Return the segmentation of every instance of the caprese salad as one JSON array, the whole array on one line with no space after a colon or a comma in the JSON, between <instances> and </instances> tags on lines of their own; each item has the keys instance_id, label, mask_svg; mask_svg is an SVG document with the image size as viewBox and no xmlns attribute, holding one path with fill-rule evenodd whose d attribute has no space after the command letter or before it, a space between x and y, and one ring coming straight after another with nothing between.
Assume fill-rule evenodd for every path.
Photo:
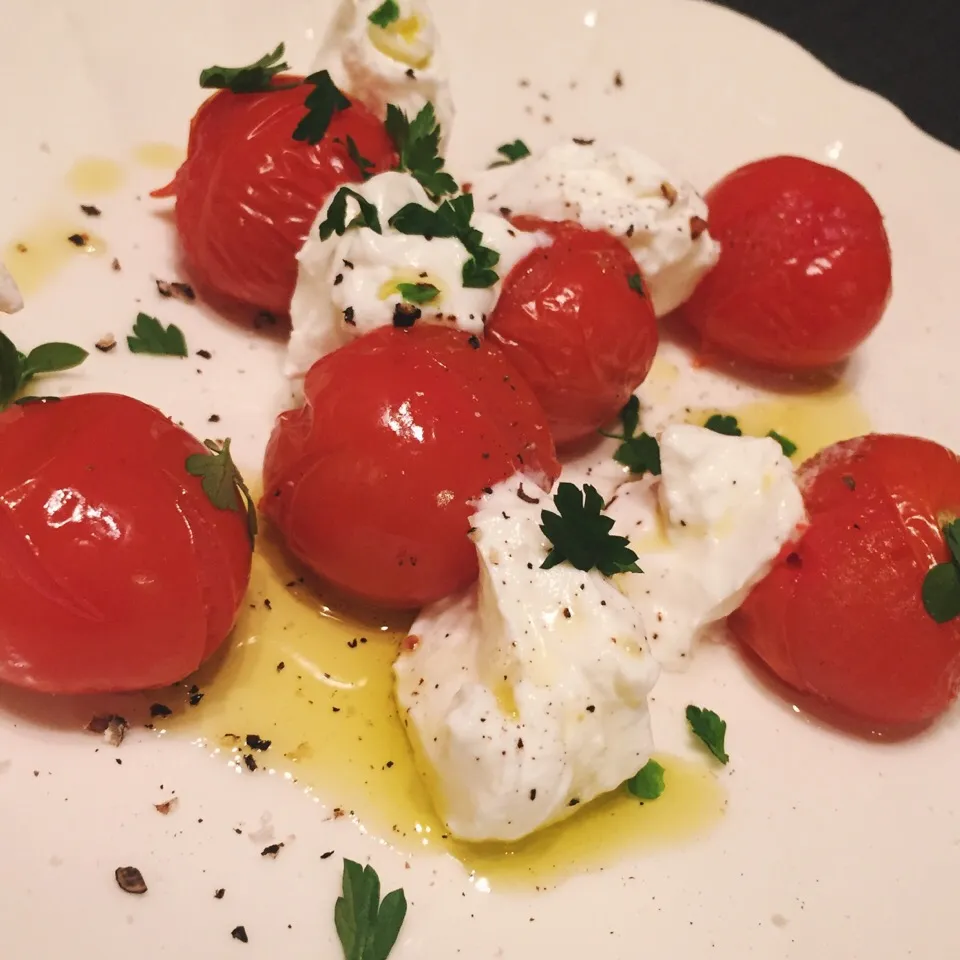
<instances>
[{"instance_id":1,"label":"caprese salad","mask_svg":"<svg viewBox=\"0 0 960 960\"><path fill-rule=\"evenodd\" d=\"M469 840L513 840L575 813L578 806L623 785L649 800L660 794L648 703L661 669L683 669L708 626L721 622L784 683L872 726L923 725L950 707L960 686L960 461L930 439L874 434L835 445L795 468L789 436L745 437L731 414L653 431L637 393L657 356L660 325L685 324L699 339L701 356L802 373L843 362L880 322L891 292L890 250L881 214L865 188L841 171L795 156L756 159L725 177L704 194L630 146L574 140L533 154L521 140L503 145L493 168L452 176L442 152L453 112L433 18L420 0L344 0L309 75L290 73L282 45L249 66L204 68L200 85L215 90L191 120L186 160L156 199L173 198L179 244L198 293L216 303L290 323L286 369L299 403L279 416L264 457L260 513L280 531L289 550L320 577L364 602L419 611L395 663L396 697L437 808L454 835ZM70 344L46 344L25 355L0 333L0 681L57 693L151 688L182 679L219 648L234 624L248 581L258 513L226 443L200 442L144 403L119 395L32 397L34 378L83 361ZM690 704L687 720L719 762L727 762L724 722L706 706ZM143 315L129 346L139 352L177 352L179 332ZM21 306L14 283L0 268L0 311Z\"/></svg>"}]
</instances>

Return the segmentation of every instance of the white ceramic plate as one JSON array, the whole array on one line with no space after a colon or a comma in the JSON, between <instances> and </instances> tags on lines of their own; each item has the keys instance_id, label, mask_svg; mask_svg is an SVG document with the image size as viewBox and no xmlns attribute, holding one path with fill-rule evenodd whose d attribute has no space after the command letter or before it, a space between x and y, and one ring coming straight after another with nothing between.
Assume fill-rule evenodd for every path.
<instances>
[{"instance_id":1,"label":"white ceramic plate","mask_svg":"<svg viewBox=\"0 0 960 960\"><path fill-rule=\"evenodd\" d=\"M727 647L707 645L686 676L667 678L656 694L655 726L667 749L695 755L681 733L683 703L706 702L727 719L732 764L719 774L727 799L725 814L695 842L658 844L587 875L513 892L489 891L450 857L406 853L332 814L337 795L286 783L282 764L247 777L209 742L137 728L118 750L80 729L93 713L138 707L121 699L51 701L0 688L0 841L4 878L0 912L4 960L68 957L339 957L332 919L342 856L374 862L386 889L403 884L411 905L395 958L660 957L942 959L960 952L955 896L960 861L956 713L910 743L863 742L807 722L759 681ZM717 7L683 0L558 0L549 4L486 0L436 0L437 17L449 50L458 115L450 163L463 172L518 135L536 148L562 136L604 137L637 145L704 188L728 169L755 157L789 151L836 164L866 184L886 215L893 248L896 292L888 316L847 373L878 429L922 434L960 448L960 423L951 400L960 331L953 314L960 233L960 157L916 130L889 103L844 83L783 37ZM51 382L49 391L121 390L156 404L203 437L212 412L223 417L217 433L233 436L240 462L255 472L282 389L279 343L240 331L201 309L158 299L152 278L175 278L173 230L145 195L170 174L178 151L143 144L184 144L188 119L201 98L195 74L209 62L247 62L284 39L293 65L307 67L330 9L323 2L230 0L144 2L47 0L6 6L0 77L0 240L28 244L35 267L7 252L25 283L28 308L3 326L22 347L55 338L90 344L109 330L121 340L141 307L183 327L191 347L212 350L214 361L135 359L121 348ZM140 867L151 889L139 899L119 891L112 874L123 863ZM78 228L97 235L95 254L72 249L63 239ZM699 379L691 388L720 398L738 388ZM177 810L161 817L152 804L179 795ZM80 201L103 208L99 221L83 219ZM264 845L286 842L277 860L260 857ZM229 935L241 923L250 937L244 946Z\"/></svg>"}]
</instances>

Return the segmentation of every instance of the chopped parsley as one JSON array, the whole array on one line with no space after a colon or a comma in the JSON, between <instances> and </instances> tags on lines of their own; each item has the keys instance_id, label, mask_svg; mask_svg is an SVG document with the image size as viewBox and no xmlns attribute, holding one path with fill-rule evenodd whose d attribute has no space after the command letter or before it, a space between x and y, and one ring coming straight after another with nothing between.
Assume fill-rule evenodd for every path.
<instances>
[{"instance_id":1,"label":"chopped parsley","mask_svg":"<svg viewBox=\"0 0 960 960\"><path fill-rule=\"evenodd\" d=\"M954 520L943 526L942 530L950 555L950 560L935 565L927 571L922 586L922 601L927 614L938 623L946 623L960 615L960 521Z\"/></svg>"},{"instance_id":2,"label":"chopped parsley","mask_svg":"<svg viewBox=\"0 0 960 960\"><path fill-rule=\"evenodd\" d=\"M527 145L520 138L510 143L506 143L497 148L497 152L503 159L496 161L490 165L490 169L514 163L531 155L531 152Z\"/></svg>"},{"instance_id":3,"label":"chopped parsley","mask_svg":"<svg viewBox=\"0 0 960 960\"><path fill-rule=\"evenodd\" d=\"M686 717L692 731L707 747L714 756L723 764L728 764L729 758L724 747L727 724L715 712L691 704L686 707Z\"/></svg>"},{"instance_id":4,"label":"chopped parsley","mask_svg":"<svg viewBox=\"0 0 960 960\"><path fill-rule=\"evenodd\" d=\"M127 337L127 345L131 353L164 356L188 357L188 351L184 336L181 330L172 323L166 327L155 317L139 312L135 321L132 334Z\"/></svg>"},{"instance_id":5,"label":"chopped parsley","mask_svg":"<svg viewBox=\"0 0 960 960\"><path fill-rule=\"evenodd\" d=\"M773 430L771 430L766 436L777 441L780 445L785 456L789 458L797 451L798 447L793 441Z\"/></svg>"},{"instance_id":6,"label":"chopped parsley","mask_svg":"<svg viewBox=\"0 0 960 960\"><path fill-rule=\"evenodd\" d=\"M72 344L55 342L40 345L24 356L4 333L0 330L0 411L14 402L23 389L38 375L64 371L79 366L88 357L88 352L80 347Z\"/></svg>"},{"instance_id":7,"label":"chopped parsley","mask_svg":"<svg viewBox=\"0 0 960 960\"><path fill-rule=\"evenodd\" d=\"M369 15L368 21L381 28L385 28L399 19L400 15L400 9L398 4L393 0L386 0Z\"/></svg>"},{"instance_id":8,"label":"chopped parsley","mask_svg":"<svg viewBox=\"0 0 960 960\"><path fill-rule=\"evenodd\" d=\"M184 461L187 474L201 478L202 489L215 508L222 510L241 511L241 498L247 517L248 532L252 548L258 529L257 513L251 494L230 453L230 439L225 439L222 444L209 440L203 442L210 452L191 455Z\"/></svg>"},{"instance_id":9,"label":"chopped parsley","mask_svg":"<svg viewBox=\"0 0 960 960\"><path fill-rule=\"evenodd\" d=\"M319 143L325 135L334 115L350 107L350 101L335 85L328 71L324 70L311 74L305 78L304 83L313 86L313 90L306 96L305 103L307 111L293 132L293 139L313 144Z\"/></svg>"},{"instance_id":10,"label":"chopped parsley","mask_svg":"<svg viewBox=\"0 0 960 960\"><path fill-rule=\"evenodd\" d=\"M638 556L629 546L628 537L610 534L615 521L603 513L604 503L602 497L595 487L587 484L582 489L568 482L561 482L553 499L558 512L543 510L541 514L541 530L553 546L540 568L549 569L565 561L580 570L587 571L596 568L605 576L627 572L642 572L636 563Z\"/></svg>"},{"instance_id":11,"label":"chopped parsley","mask_svg":"<svg viewBox=\"0 0 960 960\"><path fill-rule=\"evenodd\" d=\"M708 418L704 425L705 428L722 435L733 436L742 436L742 431L738 424L737 418L731 415L715 414Z\"/></svg>"},{"instance_id":12,"label":"chopped parsley","mask_svg":"<svg viewBox=\"0 0 960 960\"><path fill-rule=\"evenodd\" d=\"M319 226L319 234L322 240L327 240L334 233L341 237L347 229L366 227L381 235L382 230L376 206L361 195L348 187L341 187L329 205L326 218ZM348 222L346 221L347 203L348 199L353 199L359 207L359 213Z\"/></svg>"},{"instance_id":13,"label":"chopped parsley","mask_svg":"<svg viewBox=\"0 0 960 960\"><path fill-rule=\"evenodd\" d=\"M623 434L616 434L599 431L603 436L623 441L612 456L616 461L629 468L631 473L642 475L649 472L654 475L661 475L660 447L657 439L644 432L636 435L639 422L639 399L633 395L621 410L619 415L623 428Z\"/></svg>"},{"instance_id":14,"label":"chopped parsley","mask_svg":"<svg viewBox=\"0 0 960 960\"><path fill-rule=\"evenodd\" d=\"M272 82L274 76L289 69L289 65L283 61L285 45L281 42L273 52L265 55L253 63L239 68L224 67L215 65L202 70L199 79L200 87L210 89L228 89L238 94L287 89L299 85L296 83L275 87Z\"/></svg>"},{"instance_id":15,"label":"chopped parsley","mask_svg":"<svg viewBox=\"0 0 960 960\"><path fill-rule=\"evenodd\" d=\"M445 161L439 152L441 128L437 121L433 104L428 101L411 122L402 110L393 104L387 104L385 128L399 155L397 170L409 172L435 201L444 195L457 193L458 187L456 180L444 170Z\"/></svg>"},{"instance_id":16,"label":"chopped parsley","mask_svg":"<svg viewBox=\"0 0 960 960\"><path fill-rule=\"evenodd\" d=\"M345 960L386 960L395 944L406 915L407 905L403 889L395 889L380 900L380 880L374 868L345 859L343 868L342 895L337 899L334 912L335 925L342 947Z\"/></svg>"},{"instance_id":17,"label":"chopped parsley","mask_svg":"<svg viewBox=\"0 0 960 960\"><path fill-rule=\"evenodd\" d=\"M389 225L400 233L427 237L457 238L471 256L462 267L462 282L464 287L483 288L491 286L499 279L493 268L499 263L500 255L497 251L484 246L482 233L471 226L470 222L474 212L474 200L471 194L463 194L443 201L435 211L416 203L408 203L390 218Z\"/></svg>"},{"instance_id":18,"label":"chopped parsley","mask_svg":"<svg viewBox=\"0 0 960 960\"><path fill-rule=\"evenodd\" d=\"M439 295L440 291L435 285L428 283L398 283L397 290L403 299L411 303L422 305L432 303Z\"/></svg>"},{"instance_id":19,"label":"chopped parsley","mask_svg":"<svg viewBox=\"0 0 960 960\"><path fill-rule=\"evenodd\" d=\"M628 284L630 288L636 292L642 297L646 297L646 292L641 275L638 273L632 273L628 278Z\"/></svg>"},{"instance_id":20,"label":"chopped parsley","mask_svg":"<svg viewBox=\"0 0 960 960\"><path fill-rule=\"evenodd\" d=\"M375 164L361 154L359 149L356 143L352 137L348 135L346 139L346 146L349 157L357 167L363 181L368 180L372 175L371 171L375 168Z\"/></svg>"},{"instance_id":21,"label":"chopped parsley","mask_svg":"<svg viewBox=\"0 0 960 960\"><path fill-rule=\"evenodd\" d=\"M665 770L656 760L651 759L633 777L626 781L627 788L630 793L642 800L654 800L661 796L665 788Z\"/></svg>"}]
</instances>

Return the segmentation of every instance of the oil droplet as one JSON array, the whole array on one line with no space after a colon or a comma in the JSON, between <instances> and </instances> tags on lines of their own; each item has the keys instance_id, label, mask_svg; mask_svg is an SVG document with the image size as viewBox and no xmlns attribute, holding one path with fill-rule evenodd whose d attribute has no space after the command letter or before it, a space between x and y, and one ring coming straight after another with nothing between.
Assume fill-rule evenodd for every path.
<instances>
[{"instance_id":1,"label":"oil droplet","mask_svg":"<svg viewBox=\"0 0 960 960\"><path fill-rule=\"evenodd\" d=\"M113 160L95 157L82 157L76 161L66 175L67 186L76 194L82 197L87 197L114 192L121 187L125 179L125 173L121 165Z\"/></svg>"},{"instance_id":2,"label":"oil droplet","mask_svg":"<svg viewBox=\"0 0 960 960\"><path fill-rule=\"evenodd\" d=\"M85 225L75 221L51 220L44 222L21 234L5 248L1 257L26 298L37 291L74 258L92 255L102 255L107 249L106 242L100 237L89 232ZM69 237L83 237L83 242L76 245Z\"/></svg>"},{"instance_id":3,"label":"oil droplet","mask_svg":"<svg viewBox=\"0 0 960 960\"><path fill-rule=\"evenodd\" d=\"M680 370L676 363L668 360L661 354L657 354L646 379L643 384L643 399L645 404L650 405L664 404L668 402L673 388L680 377Z\"/></svg>"},{"instance_id":4,"label":"oil droplet","mask_svg":"<svg viewBox=\"0 0 960 960\"><path fill-rule=\"evenodd\" d=\"M407 852L424 851L453 856L486 885L532 884L604 866L646 847L692 837L718 819L724 806L722 789L706 767L666 758L667 790L659 800L644 804L623 792L587 804L570 819L521 842L510 844L469 844L453 840L434 811L418 769L393 696L392 663L409 624L409 616L375 614L324 593L284 555L275 533L268 528L261 536L254 562L248 603L224 652L189 680L205 694L199 705L179 707L164 725L204 736L209 745L232 756L248 776L260 775L244 768L243 754L250 754L258 765L290 774L297 788L318 795L327 806L351 816L370 833ZM267 752L250 751L244 744L249 733L273 741Z\"/></svg>"},{"instance_id":5,"label":"oil droplet","mask_svg":"<svg viewBox=\"0 0 960 960\"><path fill-rule=\"evenodd\" d=\"M690 423L703 424L710 415L718 413L735 415L744 434L763 437L772 429L797 445L797 450L791 459L796 463L800 463L825 447L839 441L862 435L872 430L869 418L856 396L845 386L841 385L823 391L779 397L733 408L692 410L687 418Z\"/></svg>"},{"instance_id":6,"label":"oil droplet","mask_svg":"<svg viewBox=\"0 0 960 960\"><path fill-rule=\"evenodd\" d=\"M133 151L133 159L142 166L153 169L163 169L174 170L178 168L185 158L185 151L181 146L162 142L146 142L136 146Z\"/></svg>"}]
</instances>

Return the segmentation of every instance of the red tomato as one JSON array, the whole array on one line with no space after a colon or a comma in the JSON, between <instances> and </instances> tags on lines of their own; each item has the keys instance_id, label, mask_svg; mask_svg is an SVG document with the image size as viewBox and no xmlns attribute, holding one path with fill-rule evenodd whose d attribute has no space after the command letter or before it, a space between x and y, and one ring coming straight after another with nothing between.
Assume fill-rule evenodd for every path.
<instances>
[{"instance_id":1,"label":"red tomato","mask_svg":"<svg viewBox=\"0 0 960 960\"><path fill-rule=\"evenodd\" d=\"M522 469L541 485L552 484L560 470L541 408L528 387L493 345L443 326L420 324L408 330L388 326L365 335L316 362L305 380L306 406L280 415L265 456L263 512L277 524L291 550L320 575L355 596L388 606L416 608L469 585L478 574L475 550L468 536L471 503L486 488Z\"/></svg>"},{"instance_id":2,"label":"red tomato","mask_svg":"<svg viewBox=\"0 0 960 960\"><path fill-rule=\"evenodd\" d=\"M897 725L927 721L949 706L960 685L960 618L938 625L922 606L921 587L929 567L948 558L941 527L944 517L960 515L960 458L932 441L897 435L873 435L833 445L802 466L799 476L811 524L802 539L785 550L777 564L729 621L734 633L789 685L816 695L850 715L875 723Z\"/></svg>"},{"instance_id":3,"label":"red tomato","mask_svg":"<svg viewBox=\"0 0 960 960\"><path fill-rule=\"evenodd\" d=\"M91 394L64 398L61 402L11 407L0 419L0 680L49 693L121 691L162 686L182 679L213 653L230 632L249 581L251 554L244 514L216 508L184 466L188 456L205 451L201 444L155 409L125 395Z\"/></svg>"},{"instance_id":4,"label":"red tomato","mask_svg":"<svg viewBox=\"0 0 960 960\"><path fill-rule=\"evenodd\" d=\"M183 252L192 279L204 293L261 309L280 317L287 315L297 275L296 256L319 209L338 185L361 180L360 171L347 152L347 137L352 137L362 155L374 164L374 173L391 168L394 158L393 146L381 122L360 102L335 115L323 139L316 146L292 139L293 131L306 112L304 101L310 86L261 93L237 94L225 90L215 93L200 107L191 124L187 156L171 184L151 194L156 197L176 196L176 221ZM288 83L298 78L278 77L274 83Z\"/></svg>"},{"instance_id":5,"label":"red tomato","mask_svg":"<svg viewBox=\"0 0 960 960\"><path fill-rule=\"evenodd\" d=\"M487 332L530 385L545 410L557 446L584 438L611 421L645 378L654 359L658 341L656 317L649 297L629 285L642 283L636 262L620 241L604 232L590 231L573 222L549 222L530 217L516 217L514 223L523 230L544 230L554 238L553 245L530 252L506 277L498 303L487 324Z\"/></svg>"},{"instance_id":6,"label":"red tomato","mask_svg":"<svg viewBox=\"0 0 960 960\"><path fill-rule=\"evenodd\" d=\"M699 332L705 352L716 350L740 359L786 370L809 369L837 363L848 357L879 323L891 293L891 253L880 210L863 186L841 171L802 158L779 156L750 163L726 176L707 193L710 231L721 244L720 260L681 309L681 315Z\"/></svg>"}]
</instances>

